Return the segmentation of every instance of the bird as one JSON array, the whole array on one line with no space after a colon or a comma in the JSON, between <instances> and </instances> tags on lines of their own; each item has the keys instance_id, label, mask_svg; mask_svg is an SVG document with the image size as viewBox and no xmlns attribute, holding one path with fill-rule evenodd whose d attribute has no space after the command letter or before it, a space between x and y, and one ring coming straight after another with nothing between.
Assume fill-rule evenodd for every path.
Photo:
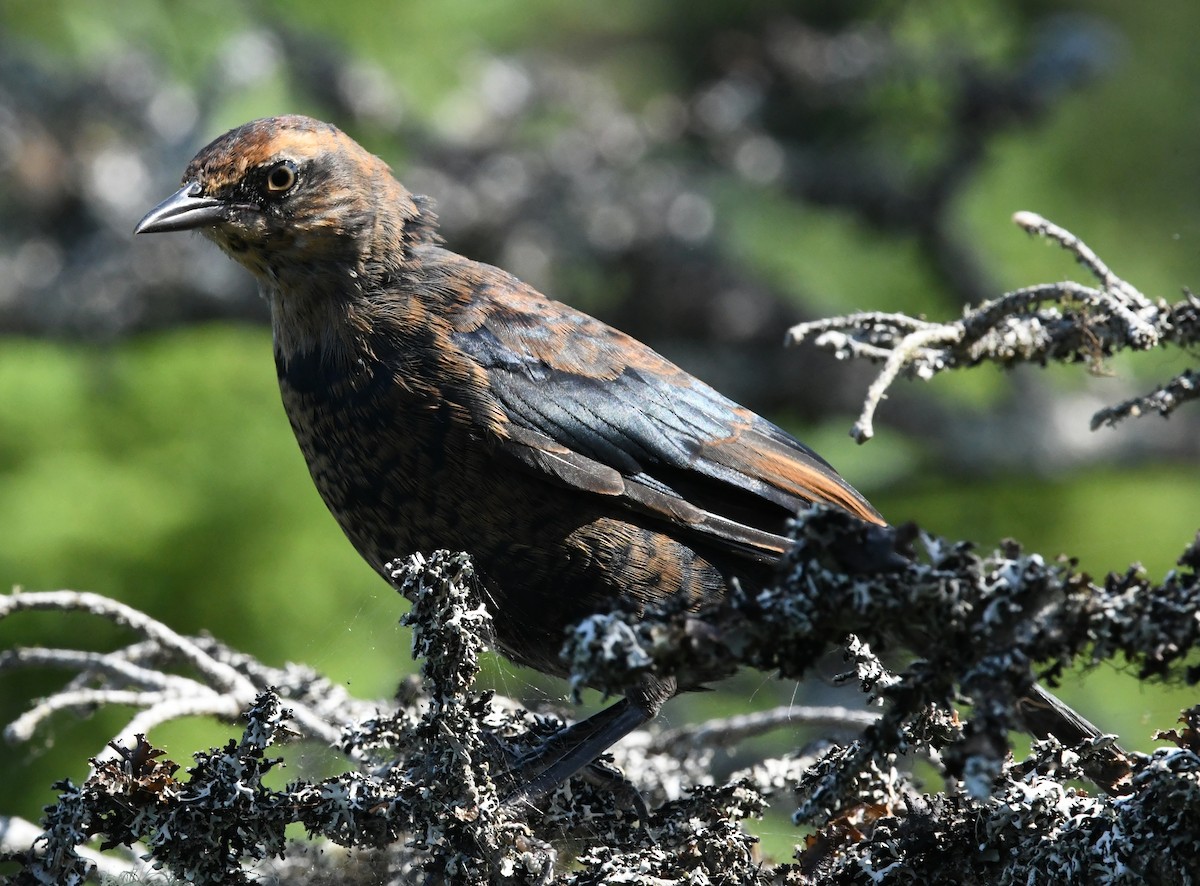
<instances>
[{"instance_id":1,"label":"bird","mask_svg":"<svg viewBox=\"0 0 1200 886\"><path fill-rule=\"evenodd\" d=\"M817 453L768 420L729 399L636 339L531 287L499 268L458 255L443 245L431 199L408 192L385 163L332 124L298 115L256 119L213 139L186 167L179 190L148 211L134 234L198 230L254 275L270 308L274 356L283 405L320 496L358 553L387 580L391 561L411 552L466 550L472 558L501 653L516 663L566 677L559 652L569 625L619 604L637 611L670 599L696 608L725 599L734 586L767 587L788 546L786 521L815 504L838 508L869 524L886 525L882 515ZM520 801L540 796L588 765L626 734L653 718L667 699L696 685L649 675L626 689L623 698L551 739L546 751L527 763Z\"/></svg>"}]
</instances>

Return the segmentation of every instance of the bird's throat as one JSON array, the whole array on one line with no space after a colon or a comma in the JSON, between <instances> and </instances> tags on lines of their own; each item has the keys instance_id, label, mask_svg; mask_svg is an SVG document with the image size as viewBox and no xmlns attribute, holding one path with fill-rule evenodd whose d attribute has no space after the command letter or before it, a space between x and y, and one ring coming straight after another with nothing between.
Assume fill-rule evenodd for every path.
<instances>
[{"instance_id":1,"label":"bird's throat","mask_svg":"<svg viewBox=\"0 0 1200 886\"><path fill-rule=\"evenodd\" d=\"M347 298L344 289L340 294L321 290L311 278L305 287L290 286L286 290L264 286L265 294L271 307L274 348L277 363L284 366L313 359L339 373L351 372L366 359L373 357L368 340L369 326L365 319L363 306L356 298Z\"/></svg>"}]
</instances>

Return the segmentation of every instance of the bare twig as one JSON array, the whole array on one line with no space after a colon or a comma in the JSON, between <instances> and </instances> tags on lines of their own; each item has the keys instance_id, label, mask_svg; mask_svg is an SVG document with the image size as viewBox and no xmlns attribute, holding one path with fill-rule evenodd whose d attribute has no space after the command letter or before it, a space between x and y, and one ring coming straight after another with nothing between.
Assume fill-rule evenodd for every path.
<instances>
[{"instance_id":1,"label":"bare twig","mask_svg":"<svg viewBox=\"0 0 1200 886\"><path fill-rule=\"evenodd\" d=\"M1151 310L1154 306L1150 300L1128 282L1116 276L1085 243L1072 233L1035 213L1027 211L1021 211L1014 214L1012 221L1027 232L1051 239L1076 256L1077 260L1099 280L1105 291L1121 294L1131 307L1138 310Z\"/></svg>"},{"instance_id":2,"label":"bare twig","mask_svg":"<svg viewBox=\"0 0 1200 886\"><path fill-rule=\"evenodd\" d=\"M1008 367L1020 362L1085 362L1096 367L1103 358L1122 349L1147 350L1166 342L1185 347L1200 342L1200 304L1190 293L1176 305L1150 299L1115 273L1077 236L1035 214L1021 211L1013 219L1024 230L1048 238L1070 252L1100 282L1097 288L1070 281L1025 287L979 305L954 322L934 323L897 314L863 313L800 324L788 331L788 342L795 344L812 337L818 346L833 351L839 359L862 358L885 364L869 389L860 415L850 434L861 443L873 436L873 416L895 380L904 374L926 380L943 371L989 362ZM1096 414L1093 427L1154 409L1164 415L1194 396L1194 375L1186 372L1152 394Z\"/></svg>"},{"instance_id":3,"label":"bare twig","mask_svg":"<svg viewBox=\"0 0 1200 886\"><path fill-rule=\"evenodd\" d=\"M656 752L676 755L687 749L726 747L738 744L745 739L761 735L780 728L794 728L798 726L823 726L847 729L857 732L880 719L877 713L840 706L782 705L766 711L715 719L696 725L668 731L656 737L650 747Z\"/></svg>"},{"instance_id":4,"label":"bare twig","mask_svg":"<svg viewBox=\"0 0 1200 886\"><path fill-rule=\"evenodd\" d=\"M140 709L114 739L120 745L131 745L136 735L148 733L155 726L181 718L208 716L226 720L235 719L267 686L276 686L292 706L292 719L308 736L331 745L338 742L346 719L370 716L376 706L351 699L344 690L306 669L293 666L275 670L210 638L187 638L140 611L101 595L73 591L17 592L0 597L0 618L32 610L80 612L131 628L143 639L112 652L24 647L0 652L0 669L36 666L66 668L78 673L62 690L39 702L5 728L5 737L12 742L28 741L47 718L62 710L86 711L113 704ZM172 662L185 665L198 676L177 675L147 662ZM111 758L115 752L107 745L97 754L97 761Z\"/></svg>"},{"instance_id":5,"label":"bare twig","mask_svg":"<svg viewBox=\"0 0 1200 886\"><path fill-rule=\"evenodd\" d=\"M0 596L0 620L21 611L47 610L63 612L75 611L89 614L132 629L166 649L171 649L175 655L199 671L220 690L253 698L254 688L244 676L203 652L195 643L142 612L110 598L98 594L68 590L41 592L28 592L17 590L10 594Z\"/></svg>"}]
</instances>

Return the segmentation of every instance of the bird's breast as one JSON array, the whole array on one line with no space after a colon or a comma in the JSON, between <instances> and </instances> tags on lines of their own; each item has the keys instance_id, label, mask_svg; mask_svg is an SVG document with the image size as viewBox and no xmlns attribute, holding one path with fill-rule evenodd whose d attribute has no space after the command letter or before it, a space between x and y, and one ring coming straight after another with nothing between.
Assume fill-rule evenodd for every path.
<instances>
[{"instance_id":1,"label":"bird's breast","mask_svg":"<svg viewBox=\"0 0 1200 886\"><path fill-rule=\"evenodd\" d=\"M337 521L361 554L378 570L388 561L414 551L446 546L454 537L447 524L455 521L439 507L434 489L448 470L465 470L471 447L462 444L469 431L457 418L457 411L425 380L399 377L398 371L380 362L360 358L347 366L332 366L315 355L277 361L282 401L317 489Z\"/></svg>"}]
</instances>

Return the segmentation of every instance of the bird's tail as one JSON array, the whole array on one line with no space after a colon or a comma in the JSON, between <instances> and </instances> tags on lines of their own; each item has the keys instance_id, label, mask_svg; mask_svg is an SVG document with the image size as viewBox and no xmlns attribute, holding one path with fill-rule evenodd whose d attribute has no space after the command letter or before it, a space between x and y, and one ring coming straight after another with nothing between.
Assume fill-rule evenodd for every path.
<instances>
[{"instance_id":1,"label":"bird's tail","mask_svg":"<svg viewBox=\"0 0 1200 886\"><path fill-rule=\"evenodd\" d=\"M1105 735L1097 727L1060 699L1039 685L1035 683L1018 702L1017 708L1027 731L1036 737L1042 739L1053 737L1066 747L1077 747L1086 742L1095 742ZM1132 769L1125 751L1113 743L1084 758L1083 767L1089 778L1110 794L1125 793L1124 785Z\"/></svg>"}]
</instances>

